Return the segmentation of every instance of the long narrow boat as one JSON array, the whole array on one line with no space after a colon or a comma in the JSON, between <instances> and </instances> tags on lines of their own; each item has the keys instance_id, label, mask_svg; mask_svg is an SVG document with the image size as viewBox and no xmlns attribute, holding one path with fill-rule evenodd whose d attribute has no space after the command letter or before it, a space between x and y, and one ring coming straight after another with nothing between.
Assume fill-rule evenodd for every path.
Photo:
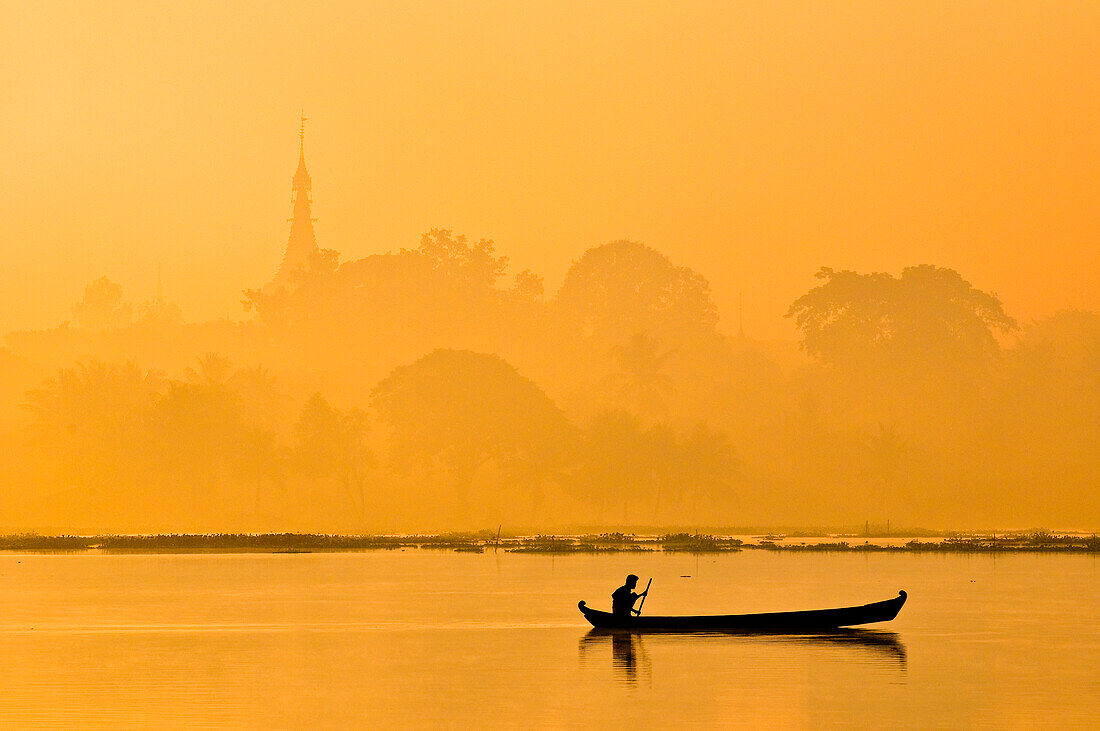
<instances>
[{"instance_id":1,"label":"long narrow boat","mask_svg":"<svg viewBox=\"0 0 1100 731\"><path fill-rule=\"evenodd\" d=\"M678 616L619 616L587 607L584 601L578 602L579 610L595 628L631 630L716 631L813 632L893 620L906 602L907 594L903 589L896 598L860 606L818 610L732 615Z\"/></svg>"}]
</instances>

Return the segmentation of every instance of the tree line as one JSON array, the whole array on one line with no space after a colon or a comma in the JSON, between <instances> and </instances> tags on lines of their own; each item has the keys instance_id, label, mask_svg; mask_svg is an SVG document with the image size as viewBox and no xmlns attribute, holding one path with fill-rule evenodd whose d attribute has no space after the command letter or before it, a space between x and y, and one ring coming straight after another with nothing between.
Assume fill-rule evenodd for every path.
<instances>
[{"instance_id":1,"label":"tree line","mask_svg":"<svg viewBox=\"0 0 1100 731\"><path fill-rule=\"evenodd\" d=\"M8 334L0 360L5 432L20 449L0 460L7 491L7 523L74 523L97 529L423 529L493 525L704 525L884 522L932 527L1053 524L1091 528L1099 521L1100 315L1068 311L1039 322L1017 324L998 299L951 269L926 265L906 268L898 275L820 269L817 285L795 300L786 313L801 333L799 348L723 333L706 278L639 242L617 241L584 251L552 297L530 270L508 276L508 262L492 244L433 229L414 248L343 262L330 250L294 274L292 286L245 291L246 318L191 324L162 296L135 309L105 277L91 283L73 309L74 320L52 330Z\"/></svg>"}]
</instances>

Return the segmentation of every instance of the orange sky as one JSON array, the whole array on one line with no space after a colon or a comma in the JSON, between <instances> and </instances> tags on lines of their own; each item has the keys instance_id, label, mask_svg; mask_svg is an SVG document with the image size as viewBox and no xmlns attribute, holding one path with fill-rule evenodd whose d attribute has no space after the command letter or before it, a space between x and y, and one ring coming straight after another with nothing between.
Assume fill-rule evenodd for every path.
<instances>
[{"instance_id":1,"label":"orange sky","mask_svg":"<svg viewBox=\"0 0 1100 731\"><path fill-rule=\"evenodd\" d=\"M737 292L744 291L748 335L791 337L794 330L781 317L788 303L811 286L818 266L892 271L921 262L957 268L978 287L995 291L1023 321L1067 307L1100 310L1100 3L910 2L531 3L465 2L232 3L6 3L0 13L0 83L4 123L0 146L0 329L52 326L65 319L87 280L104 274L122 283L134 302L151 297L161 262L168 293L192 319L241 314L239 291L272 277L285 244L299 107L305 107L319 243L353 258L415 244L420 233L436 225L495 240L516 266L544 273L551 291L583 249L617 238L640 239L709 277L727 329L736 330Z\"/></svg>"}]
</instances>

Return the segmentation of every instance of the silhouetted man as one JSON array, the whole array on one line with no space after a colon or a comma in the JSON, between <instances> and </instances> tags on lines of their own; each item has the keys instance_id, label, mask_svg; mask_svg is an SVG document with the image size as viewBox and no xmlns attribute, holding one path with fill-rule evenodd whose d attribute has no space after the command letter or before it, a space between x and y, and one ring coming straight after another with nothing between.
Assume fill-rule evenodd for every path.
<instances>
[{"instance_id":1,"label":"silhouetted man","mask_svg":"<svg viewBox=\"0 0 1100 731\"><path fill-rule=\"evenodd\" d=\"M629 616L633 613L640 613L633 608L638 599L646 595L648 590L644 591L640 594L637 594L633 591L637 584L639 579L636 575L631 574L626 577L625 585L615 590L612 594L612 615Z\"/></svg>"}]
</instances>

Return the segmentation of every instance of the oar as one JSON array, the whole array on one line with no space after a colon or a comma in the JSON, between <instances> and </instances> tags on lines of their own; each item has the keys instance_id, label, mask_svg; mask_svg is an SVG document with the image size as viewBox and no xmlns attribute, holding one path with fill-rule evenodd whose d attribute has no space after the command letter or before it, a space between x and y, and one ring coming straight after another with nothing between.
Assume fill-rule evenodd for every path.
<instances>
[{"instance_id":1,"label":"oar","mask_svg":"<svg viewBox=\"0 0 1100 731\"><path fill-rule=\"evenodd\" d=\"M636 614L640 616L642 608L644 607L644 602L648 595L648 590L652 583L652 578L650 578L645 591L642 597L642 601L636 613Z\"/></svg>"}]
</instances>

